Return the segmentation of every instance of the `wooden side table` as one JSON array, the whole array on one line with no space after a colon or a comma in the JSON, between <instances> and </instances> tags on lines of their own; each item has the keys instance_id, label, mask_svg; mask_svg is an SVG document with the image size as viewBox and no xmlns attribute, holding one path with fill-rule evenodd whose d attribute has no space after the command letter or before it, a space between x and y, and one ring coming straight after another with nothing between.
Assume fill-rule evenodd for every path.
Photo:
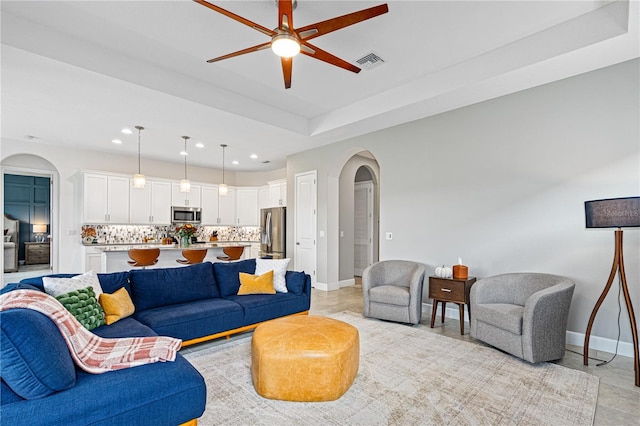
<instances>
[{"instance_id":1,"label":"wooden side table","mask_svg":"<svg viewBox=\"0 0 640 426\"><path fill-rule=\"evenodd\" d=\"M464 305L467 305L468 314L470 320L471 316L469 301L470 288L476 281L476 277L469 277L466 279L440 278L441 277L429 276L429 298L433 299L432 315L431 320L431 328L433 328L438 304L438 302L442 302L441 311L441 322L444 322L446 302L452 302L458 304L459 308L460 322L460 334L464 335Z\"/></svg>"},{"instance_id":2,"label":"wooden side table","mask_svg":"<svg viewBox=\"0 0 640 426\"><path fill-rule=\"evenodd\" d=\"M25 264L48 264L50 261L50 243L29 242L25 242Z\"/></svg>"}]
</instances>

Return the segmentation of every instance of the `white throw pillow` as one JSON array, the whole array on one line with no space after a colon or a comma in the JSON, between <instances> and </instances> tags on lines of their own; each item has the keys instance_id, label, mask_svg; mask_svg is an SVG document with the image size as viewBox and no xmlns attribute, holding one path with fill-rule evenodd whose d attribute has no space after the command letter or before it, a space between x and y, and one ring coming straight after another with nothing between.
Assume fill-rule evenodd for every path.
<instances>
[{"instance_id":1,"label":"white throw pillow","mask_svg":"<svg viewBox=\"0 0 640 426\"><path fill-rule=\"evenodd\" d=\"M290 259L289 258L283 259L262 259L258 258L256 261L256 266L255 275L261 275L272 270L274 271L273 282L276 292L287 293L286 281L285 276Z\"/></svg>"},{"instance_id":2,"label":"white throw pillow","mask_svg":"<svg viewBox=\"0 0 640 426\"><path fill-rule=\"evenodd\" d=\"M94 271L90 271L70 278L65 278L43 277L43 284L46 293L54 297L60 296L69 292L89 287L92 287L97 300L103 292L99 281L97 275Z\"/></svg>"}]
</instances>

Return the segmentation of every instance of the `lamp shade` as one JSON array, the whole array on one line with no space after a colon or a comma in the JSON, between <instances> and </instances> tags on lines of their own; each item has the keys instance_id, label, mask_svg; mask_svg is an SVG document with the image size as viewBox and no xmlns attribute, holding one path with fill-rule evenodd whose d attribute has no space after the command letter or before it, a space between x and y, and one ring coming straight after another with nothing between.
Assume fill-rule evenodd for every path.
<instances>
[{"instance_id":1,"label":"lamp shade","mask_svg":"<svg viewBox=\"0 0 640 426\"><path fill-rule=\"evenodd\" d=\"M42 233L46 233L47 231L47 225L45 224L34 224L33 227L33 233L35 234Z\"/></svg>"},{"instance_id":2,"label":"lamp shade","mask_svg":"<svg viewBox=\"0 0 640 426\"><path fill-rule=\"evenodd\" d=\"M628 197L624 198L619 198L585 201L585 216L587 228L611 228L634 227L640 227L640 197Z\"/></svg>"}]
</instances>

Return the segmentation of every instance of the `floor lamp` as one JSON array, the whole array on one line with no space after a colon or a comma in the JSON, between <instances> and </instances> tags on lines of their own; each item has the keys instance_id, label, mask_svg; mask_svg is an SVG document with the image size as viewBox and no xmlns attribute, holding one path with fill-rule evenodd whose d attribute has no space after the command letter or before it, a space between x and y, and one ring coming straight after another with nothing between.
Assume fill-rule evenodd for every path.
<instances>
[{"instance_id":1,"label":"floor lamp","mask_svg":"<svg viewBox=\"0 0 640 426\"><path fill-rule=\"evenodd\" d=\"M613 264L606 286L596 303L590 316L585 336L583 360L584 365L588 366L588 355L590 334L597 313L611 287L617 272L620 279L630 321L634 348L634 358L635 386L640 387L640 364L638 340L638 332L632 302L630 297L625 274L623 255L623 227L640 227L640 197L621 198L585 201L586 228L615 228L615 248Z\"/></svg>"}]
</instances>

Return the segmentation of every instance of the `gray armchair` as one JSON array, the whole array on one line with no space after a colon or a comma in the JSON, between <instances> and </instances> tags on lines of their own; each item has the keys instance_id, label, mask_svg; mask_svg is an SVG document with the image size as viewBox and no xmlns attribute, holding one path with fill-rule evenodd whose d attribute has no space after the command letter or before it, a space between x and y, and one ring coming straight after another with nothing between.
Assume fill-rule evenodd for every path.
<instances>
[{"instance_id":1,"label":"gray armchair","mask_svg":"<svg viewBox=\"0 0 640 426\"><path fill-rule=\"evenodd\" d=\"M362 278L364 310L364 316L404 323L418 324L421 320L423 283L425 272L425 266L415 262L400 260L388 260L375 263L364 270Z\"/></svg>"},{"instance_id":2,"label":"gray armchair","mask_svg":"<svg viewBox=\"0 0 640 426\"><path fill-rule=\"evenodd\" d=\"M561 359L565 352L566 330L568 315L575 284L570 279L555 275L536 273L511 273L489 277L478 281L471 287L470 296L471 336L506 352L532 363Z\"/></svg>"}]
</instances>

